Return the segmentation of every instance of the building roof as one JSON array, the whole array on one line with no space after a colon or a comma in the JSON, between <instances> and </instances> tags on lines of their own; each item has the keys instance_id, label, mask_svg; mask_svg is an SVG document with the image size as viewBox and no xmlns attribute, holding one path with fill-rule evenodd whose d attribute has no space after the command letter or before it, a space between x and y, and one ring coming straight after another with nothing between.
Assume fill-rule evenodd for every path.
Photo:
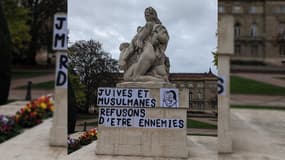
<instances>
[{"instance_id":1,"label":"building roof","mask_svg":"<svg viewBox=\"0 0 285 160\"><path fill-rule=\"evenodd\" d=\"M188 81L192 80L196 81L201 80L210 80L215 81L217 80L217 76L216 75L212 73L211 69L208 70L210 71L203 73L170 73L169 78L170 81ZM112 73L114 77L115 77L119 78L116 80L122 81L123 79L123 73Z\"/></svg>"},{"instance_id":2,"label":"building roof","mask_svg":"<svg viewBox=\"0 0 285 160\"><path fill-rule=\"evenodd\" d=\"M211 70L208 71L210 72L200 73L170 73L169 79L171 80L169 81L179 81L196 80L217 80L217 76L211 72Z\"/></svg>"}]
</instances>

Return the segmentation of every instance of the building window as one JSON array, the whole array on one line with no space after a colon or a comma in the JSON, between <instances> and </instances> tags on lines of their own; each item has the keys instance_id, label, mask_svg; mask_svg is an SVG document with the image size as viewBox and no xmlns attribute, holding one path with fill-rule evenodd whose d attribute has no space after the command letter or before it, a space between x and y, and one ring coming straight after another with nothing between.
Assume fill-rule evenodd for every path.
<instances>
[{"instance_id":1,"label":"building window","mask_svg":"<svg viewBox=\"0 0 285 160\"><path fill-rule=\"evenodd\" d=\"M255 23L254 22L251 26L251 31L250 29L251 32L250 33L251 37L256 37L257 33L257 24Z\"/></svg>"},{"instance_id":2,"label":"building window","mask_svg":"<svg viewBox=\"0 0 285 160\"><path fill-rule=\"evenodd\" d=\"M241 45L235 45L235 55L241 55Z\"/></svg>"},{"instance_id":3,"label":"building window","mask_svg":"<svg viewBox=\"0 0 285 160\"><path fill-rule=\"evenodd\" d=\"M281 45L280 48L280 54L281 56L285 56L285 45Z\"/></svg>"},{"instance_id":4,"label":"building window","mask_svg":"<svg viewBox=\"0 0 285 160\"><path fill-rule=\"evenodd\" d=\"M199 82L197 85L197 88L203 88L204 86L203 82Z\"/></svg>"},{"instance_id":5,"label":"building window","mask_svg":"<svg viewBox=\"0 0 285 160\"><path fill-rule=\"evenodd\" d=\"M275 13L285 13L285 5L281 5L283 6L279 6L275 8Z\"/></svg>"},{"instance_id":6,"label":"building window","mask_svg":"<svg viewBox=\"0 0 285 160\"><path fill-rule=\"evenodd\" d=\"M257 56L258 50L258 46L256 45L252 45L251 48L251 55L253 56Z\"/></svg>"},{"instance_id":7,"label":"building window","mask_svg":"<svg viewBox=\"0 0 285 160\"><path fill-rule=\"evenodd\" d=\"M250 13L255 14L257 11L257 7L255 6L251 6L249 12Z\"/></svg>"},{"instance_id":8,"label":"building window","mask_svg":"<svg viewBox=\"0 0 285 160\"><path fill-rule=\"evenodd\" d=\"M204 108L204 106L202 102L198 102L197 107L199 110L203 110Z\"/></svg>"},{"instance_id":9,"label":"building window","mask_svg":"<svg viewBox=\"0 0 285 160\"><path fill-rule=\"evenodd\" d=\"M236 13L241 13L241 6L240 5L237 5L233 6L233 11L231 12Z\"/></svg>"},{"instance_id":10,"label":"building window","mask_svg":"<svg viewBox=\"0 0 285 160\"><path fill-rule=\"evenodd\" d=\"M188 88L193 88L193 83L188 83Z\"/></svg>"},{"instance_id":11,"label":"building window","mask_svg":"<svg viewBox=\"0 0 285 160\"><path fill-rule=\"evenodd\" d=\"M285 13L285 5L281 5L283 6L280 6L280 11L281 13Z\"/></svg>"},{"instance_id":12,"label":"building window","mask_svg":"<svg viewBox=\"0 0 285 160\"><path fill-rule=\"evenodd\" d=\"M240 35L240 24L238 21L234 26L234 35L235 37L239 37Z\"/></svg>"},{"instance_id":13,"label":"building window","mask_svg":"<svg viewBox=\"0 0 285 160\"><path fill-rule=\"evenodd\" d=\"M279 33L282 39L285 39L285 23L280 23L279 26Z\"/></svg>"},{"instance_id":14,"label":"building window","mask_svg":"<svg viewBox=\"0 0 285 160\"><path fill-rule=\"evenodd\" d=\"M219 7L218 5L218 13L224 13L224 6L220 5Z\"/></svg>"},{"instance_id":15,"label":"building window","mask_svg":"<svg viewBox=\"0 0 285 160\"><path fill-rule=\"evenodd\" d=\"M193 94L190 90L189 95L189 101L191 102L193 99Z\"/></svg>"},{"instance_id":16,"label":"building window","mask_svg":"<svg viewBox=\"0 0 285 160\"><path fill-rule=\"evenodd\" d=\"M197 95L198 100L203 100L203 94L200 90Z\"/></svg>"}]
</instances>

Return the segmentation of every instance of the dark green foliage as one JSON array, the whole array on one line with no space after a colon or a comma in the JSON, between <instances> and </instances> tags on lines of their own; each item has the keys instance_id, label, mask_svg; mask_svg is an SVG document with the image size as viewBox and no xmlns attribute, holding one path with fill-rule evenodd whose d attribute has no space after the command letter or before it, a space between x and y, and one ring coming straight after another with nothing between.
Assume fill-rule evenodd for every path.
<instances>
[{"instance_id":1,"label":"dark green foliage","mask_svg":"<svg viewBox=\"0 0 285 160\"><path fill-rule=\"evenodd\" d=\"M24 52L26 51L28 47L27 47L30 41L31 37L29 33L30 29L29 25L27 23L29 20L29 9L25 8L22 6L18 5L18 0L3 0L4 8L4 13L5 13L8 25L10 31L13 51L13 57L14 61L16 61L20 59L23 59L25 56Z\"/></svg>"},{"instance_id":2,"label":"dark green foliage","mask_svg":"<svg viewBox=\"0 0 285 160\"><path fill-rule=\"evenodd\" d=\"M35 56L37 51L42 48L47 49L50 53L51 51L52 42L53 26L53 20L54 14L58 12L62 12L67 13L67 0L59 0L61 1L55 0L22 0L22 5L30 10L30 14L29 15L31 20L29 21L31 41L28 45L29 49L28 50L27 60L28 60L30 64L35 64Z\"/></svg>"},{"instance_id":3,"label":"dark green foliage","mask_svg":"<svg viewBox=\"0 0 285 160\"><path fill-rule=\"evenodd\" d=\"M70 62L69 64L69 68L76 72L79 76L76 83L76 79L71 80L73 87L74 85L75 94L77 98L80 96L78 90L80 86L77 84L82 84L81 87L85 87L83 90L86 98L86 102L84 106L85 111L88 111L89 106L96 103L97 88L107 86L111 87L110 84L113 84L114 80L110 73L119 72L118 65L118 61L112 58L109 53L103 51L102 46L100 43L93 40L86 41L82 40L75 43L68 49Z\"/></svg>"}]
</instances>

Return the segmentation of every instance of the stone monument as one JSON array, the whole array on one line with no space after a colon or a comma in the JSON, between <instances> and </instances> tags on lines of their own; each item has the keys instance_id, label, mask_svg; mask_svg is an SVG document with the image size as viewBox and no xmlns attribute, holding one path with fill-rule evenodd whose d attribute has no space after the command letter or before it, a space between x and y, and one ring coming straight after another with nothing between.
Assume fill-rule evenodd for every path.
<instances>
[{"instance_id":1,"label":"stone monument","mask_svg":"<svg viewBox=\"0 0 285 160\"><path fill-rule=\"evenodd\" d=\"M169 38L168 32L159 19L157 13L153 7L147 7L144 12L146 21L144 25L137 27L137 32L130 43L122 43L119 48L121 52L119 60L119 66L124 72L124 82L117 84L117 88L98 88L98 94L97 105L100 106L99 113L99 129L98 140L96 146L96 154L142 156L183 158L188 157L187 144L187 135L186 131L187 125L186 114L189 99L188 94L188 88L178 90L173 84L169 83L168 79L170 63L168 58L165 54Z\"/></svg>"}]
</instances>

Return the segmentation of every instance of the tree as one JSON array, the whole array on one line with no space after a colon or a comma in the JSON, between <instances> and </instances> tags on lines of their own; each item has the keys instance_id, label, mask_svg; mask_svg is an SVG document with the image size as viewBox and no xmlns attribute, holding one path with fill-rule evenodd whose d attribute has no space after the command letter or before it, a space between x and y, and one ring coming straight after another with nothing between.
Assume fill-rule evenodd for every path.
<instances>
[{"instance_id":1,"label":"tree","mask_svg":"<svg viewBox=\"0 0 285 160\"><path fill-rule=\"evenodd\" d=\"M28 47L27 47L30 41L31 37L29 33L30 28L28 24L27 24L30 19L28 13L29 15L29 10L19 5L18 4L18 0L4 0L3 2L4 8L4 12L6 16L7 21L11 36L12 45L13 61L23 60L25 56L24 52L26 51Z\"/></svg>"},{"instance_id":2,"label":"tree","mask_svg":"<svg viewBox=\"0 0 285 160\"><path fill-rule=\"evenodd\" d=\"M59 0L61 1L55 0L22 0L22 2L23 6L27 8L31 11L30 14L31 20L29 24L30 28L31 42L29 43L29 47L28 60L30 64L36 64L35 60L36 52L42 48L46 49L51 52L53 29L53 20L54 14L58 12L62 12L67 13L67 0Z\"/></svg>"},{"instance_id":3,"label":"tree","mask_svg":"<svg viewBox=\"0 0 285 160\"><path fill-rule=\"evenodd\" d=\"M96 98L97 88L103 86L109 86L112 84L113 78L109 73L117 72L119 71L118 66L118 61L112 58L111 58L110 54L102 50L102 46L99 42L92 40L87 41L83 40L75 42L68 50L70 62L69 63L69 68L73 69L78 74L80 78L80 82L85 86L84 92L86 96L86 103L84 106L87 111L88 107L92 104L96 104Z\"/></svg>"},{"instance_id":4,"label":"tree","mask_svg":"<svg viewBox=\"0 0 285 160\"><path fill-rule=\"evenodd\" d=\"M11 77L11 40L9 31L5 15L3 9L2 2L0 2L0 78L1 76L0 85L0 105L7 103L8 99L10 85Z\"/></svg>"}]
</instances>

